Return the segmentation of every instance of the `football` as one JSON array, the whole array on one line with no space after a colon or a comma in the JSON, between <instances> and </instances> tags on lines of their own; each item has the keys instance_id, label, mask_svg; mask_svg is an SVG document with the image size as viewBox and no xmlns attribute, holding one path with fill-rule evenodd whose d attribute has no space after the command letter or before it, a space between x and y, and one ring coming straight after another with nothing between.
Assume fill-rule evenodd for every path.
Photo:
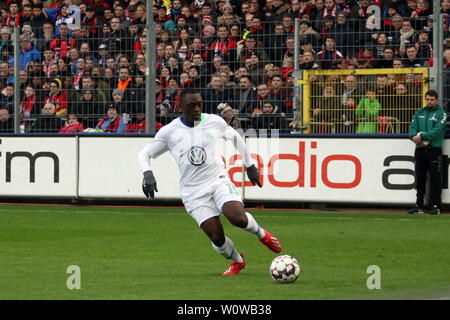
<instances>
[{"instance_id":1,"label":"football","mask_svg":"<svg viewBox=\"0 0 450 320\"><path fill-rule=\"evenodd\" d=\"M272 262L270 266L270 275L276 282L281 283L292 283L296 281L299 276L300 272L300 265L298 261L293 257L289 255L282 255L275 258Z\"/></svg>"}]
</instances>

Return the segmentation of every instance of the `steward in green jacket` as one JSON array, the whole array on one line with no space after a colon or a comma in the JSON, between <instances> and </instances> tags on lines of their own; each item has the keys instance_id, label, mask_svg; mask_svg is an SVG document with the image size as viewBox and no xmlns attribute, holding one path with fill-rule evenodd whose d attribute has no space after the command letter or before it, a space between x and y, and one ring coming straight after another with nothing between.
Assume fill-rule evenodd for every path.
<instances>
[{"instance_id":1,"label":"steward in green jacket","mask_svg":"<svg viewBox=\"0 0 450 320\"><path fill-rule=\"evenodd\" d=\"M430 90L425 94L426 106L416 111L409 129L409 137L416 145L414 154L416 194L416 206L408 211L409 214L424 213L424 199L426 191L427 176L429 173L430 179L430 186L429 199L430 209L429 213L435 215L440 214L443 168L442 149L445 132L447 115L444 111L438 104L438 95L436 91Z\"/></svg>"}]
</instances>

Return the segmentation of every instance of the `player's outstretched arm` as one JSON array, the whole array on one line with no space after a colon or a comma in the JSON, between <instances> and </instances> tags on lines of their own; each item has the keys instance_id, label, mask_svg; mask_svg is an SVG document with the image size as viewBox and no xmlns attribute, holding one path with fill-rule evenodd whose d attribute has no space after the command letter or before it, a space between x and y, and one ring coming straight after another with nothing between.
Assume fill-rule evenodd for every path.
<instances>
[{"instance_id":1,"label":"player's outstretched arm","mask_svg":"<svg viewBox=\"0 0 450 320\"><path fill-rule=\"evenodd\" d=\"M259 170L257 169L255 165L251 165L251 166L246 168L248 178L253 185L257 184L261 189L262 186L259 179Z\"/></svg>"},{"instance_id":2,"label":"player's outstretched arm","mask_svg":"<svg viewBox=\"0 0 450 320\"><path fill-rule=\"evenodd\" d=\"M152 171L148 170L143 173L143 175L144 175L142 184L142 188L144 193L147 198L149 197L153 199L154 197L155 192L158 192L156 180Z\"/></svg>"},{"instance_id":3,"label":"player's outstretched arm","mask_svg":"<svg viewBox=\"0 0 450 320\"><path fill-rule=\"evenodd\" d=\"M155 192L158 192L156 181L150 165L150 159L153 158L154 159L168 150L167 143L157 134L154 141L146 146L139 154L138 157L139 166L143 175L142 189L146 197L154 198ZM158 133L162 132L160 130Z\"/></svg>"}]
</instances>

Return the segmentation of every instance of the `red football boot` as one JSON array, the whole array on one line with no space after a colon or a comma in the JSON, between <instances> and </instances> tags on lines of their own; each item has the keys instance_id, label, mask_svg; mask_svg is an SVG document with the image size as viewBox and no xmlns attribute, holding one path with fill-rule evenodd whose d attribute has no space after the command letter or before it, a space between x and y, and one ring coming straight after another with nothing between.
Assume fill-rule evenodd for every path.
<instances>
[{"instance_id":1,"label":"red football boot","mask_svg":"<svg viewBox=\"0 0 450 320\"><path fill-rule=\"evenodd\" d=\"M265 235L260 241L272 251L276 253L277 253L281 252L282 248L282 246L279 240L273 235L266 230L263 231L265 231Z\"/></svg>"},{"instance_id":2,"label":"red football boot","mask_svg":"<svg viewBox=\"0 0 450 320\"><path fill-rule=\"evenodd\" d=\"M241 270L245 268L245 259L243 254L240 254L243 260L243 262L239 263L240 262L235 262L233 261L230 266L223 274L225 276L229 275L233 275L238 274Z\"/></svg>"}]
</instances>

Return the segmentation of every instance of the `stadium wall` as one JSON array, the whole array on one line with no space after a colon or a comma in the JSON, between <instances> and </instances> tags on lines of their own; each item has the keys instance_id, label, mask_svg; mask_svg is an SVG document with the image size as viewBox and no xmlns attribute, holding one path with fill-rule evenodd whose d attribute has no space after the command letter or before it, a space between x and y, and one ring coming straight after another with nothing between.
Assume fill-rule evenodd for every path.
<instances>
[{"instance_id":1,"label":"stadium wall","mask_svg":"<svg viewBox=\"0 0 450 320\"><path fill-rule=\"evenodd\" d=\"M414 145L404 137L391 138L373 137L327 137L303 136L274 139L247 138L247 142L262 174L263 188L252 186L243 174L240 157L229 142L217 145L229 175L245 200L329 203L410 204L415 201L413 158ZM142 175L138 167L137 154L153 138L140 136L124 137L99 137L94 135L62 136L4 136L0 138L0 197L34 197L88 199L119 199L144 200L141 185ZM179 200L178 182L179 172L171 156L167 153L152 162L159 189L157 197L162 200ZM443 204L450 204L449 180L448 173L449 163L450 139L446 139L444 149L444 179Z\"/></svg>"}]
</instances>

